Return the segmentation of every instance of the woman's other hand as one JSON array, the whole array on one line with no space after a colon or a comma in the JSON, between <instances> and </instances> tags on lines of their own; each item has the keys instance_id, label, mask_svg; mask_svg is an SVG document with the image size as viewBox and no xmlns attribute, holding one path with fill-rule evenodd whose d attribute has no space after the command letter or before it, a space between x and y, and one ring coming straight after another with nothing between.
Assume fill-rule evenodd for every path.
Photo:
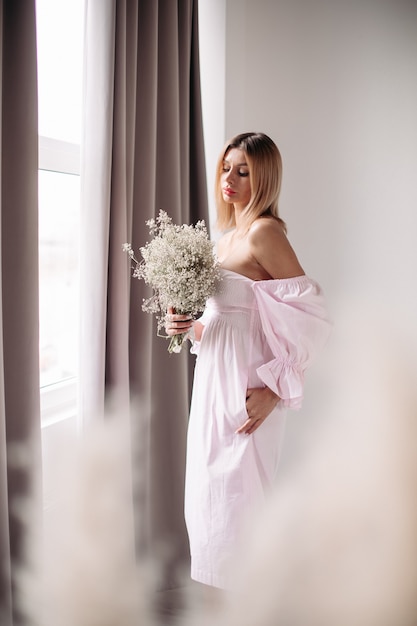
<instances>
[{"instance_id":1,"label":"woman's other hand","mask_svg":"<svg viewBox=\"0 0 417 626\"><path fill-rule=\"evenodd\" d=\"M236 434L252 434L265 420L276 406L280 398L269 388L265 387L266 388L256 388L248 389L246 395L246 409L248 416L248 418L240 428L236 430Z\"/></svg>"}]
</instances>

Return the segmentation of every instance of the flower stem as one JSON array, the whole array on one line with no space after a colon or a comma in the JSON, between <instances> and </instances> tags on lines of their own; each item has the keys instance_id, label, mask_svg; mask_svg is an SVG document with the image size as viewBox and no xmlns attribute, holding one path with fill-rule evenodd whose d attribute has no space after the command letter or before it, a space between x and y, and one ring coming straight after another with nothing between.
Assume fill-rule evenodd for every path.
<instances>
[{"instance_id":1,"label":"flower stem","mask_svg":"<svg viewBox=\"0 0 417 626\"><path fill-rule=\"evenodd\" d=\"M172 336L168 347L168 351L170 354L173 353L180 353L182 349L183 345L186 340L187 336L188 333L181 333L183 334L179 334Z\"/></svg>"}]
</instances>

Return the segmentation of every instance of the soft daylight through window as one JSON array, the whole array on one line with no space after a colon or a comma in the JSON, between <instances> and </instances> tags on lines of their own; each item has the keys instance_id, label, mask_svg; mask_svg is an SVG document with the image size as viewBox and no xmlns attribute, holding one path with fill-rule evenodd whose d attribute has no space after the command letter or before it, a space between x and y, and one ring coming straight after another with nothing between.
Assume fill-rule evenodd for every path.
<instances>
[{"instance_id":1,"label":"soft daylight through window","mask_svg":"<svg viewBox=\"0 0 417 626\"><path fill-rule=\"evenodd\" d=\"M79 263L78 254L79 232L79 191L80 187L79 152L81 132L81 119L84 0L36 0L38 55L39 131L39 267L40 289L40 366L41 386L44 390L51 386L61 385L66 381L75 381L77 374Z\"/></svg>"}]
</instances>

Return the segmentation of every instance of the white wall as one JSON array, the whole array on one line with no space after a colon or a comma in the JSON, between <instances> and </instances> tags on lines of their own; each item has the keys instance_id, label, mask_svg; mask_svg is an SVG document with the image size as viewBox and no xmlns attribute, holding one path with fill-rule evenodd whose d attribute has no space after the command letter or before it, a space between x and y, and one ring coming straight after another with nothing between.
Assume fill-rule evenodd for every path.
<instances>
[{"instance_id":1,"label":"white wall","mask_svg":"<svg viewBox=\"0 0 417 626\"><path fill-rule=\"evenodd\" d=\"M209 169L227 137L248 130L261 130L271 135L280 147L285 162L281 212L289 227L289 236L306 271L322 283L331 299L341 294L366 292L372 298L400 299L416 312L417 224L417 2L408 0L200 0L200 27L203 34L202 67L204 113ZM225 36L225 63L219 56L222 50L221 36Z\"/></svg>"},{"instance_id":2,"label":"white wall","mask_svg":"<svg viewBox=\"0 0 417 626\"><path fill-rule=\"evenodd\" d=\"M290 239L307 273L323 284L336 326L354 351L359 365L367 362L367 339L375 325L384 360L393 364L394 370L403 371L405 358L390 355L389 341L396 330L417 361L417 140L417 2L413 0L201 0L200 26L203 34L202 67L203 97L210 193L215 161L226 139L237 133L250 130L267 132L278 144L283 156L284 170L281 213L288 225ZM311 445L311 435L318 430L329 387L327 375L321 377L320 368L312 368L307 377L306 396L302 411L289 420L281 468L299 459ZM389 377L382 393L397 393ZM365 340L358 339L359 329L365 327ZM337 362L330 361L330 368L338 370ZM411 365L405 368L410 373L417 370Z\"/></svg>"},{"instance_id":3,"label":"white wall","mask_svg":"<svg viewBox=\"0 0 417 626\"><path fill-rule=\"evenodd\" d=\"M225 101L226 97L225 88L226 62L226 7L225 0L199 0L199 36L202 102L206 160L207 180L209 196L209 208L211 216L210 222L212 238L218 237L214 225L216 218L213 191L217 158L226 137L225 124Z\"/></svg>"}]
</instances>

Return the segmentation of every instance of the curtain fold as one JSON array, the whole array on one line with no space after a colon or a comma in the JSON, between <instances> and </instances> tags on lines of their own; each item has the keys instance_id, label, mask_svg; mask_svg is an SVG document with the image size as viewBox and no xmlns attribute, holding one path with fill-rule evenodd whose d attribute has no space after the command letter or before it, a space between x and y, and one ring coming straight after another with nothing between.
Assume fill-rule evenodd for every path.
<instances>
[{"instance_id":1,"label":"curtain fold","mask_svg":"<svg viewBox=\"0 0 417 626\"><path fill-rule=\"evenodd\" d=\"M156 336L156 321L141 310L142 299L150 294L141 281L132 280L128 259L121 249L123 243L130 242L137 253L150 237L145 222L163 209L179 224L208 218L199 84L197 1L190 0L87 0L86 23L87 52L86 63L84 143L82 163L82 259L81 414L84 422L101 416L106 406L130 418L133 449L139 460L135 467L140 471L136 495L138 548L157 557L167 553L164 586L175 586L179 568L188 562L188 545L183 516L183 499L186 432L193 361L186 351L178 355L168 355L166 342ZM102 54L97 53L94 41L100 42Z\"/></svg>"},{"instance_id":2,"label":"curtain fold","mask_svg":"<svg viewBox=\"0 0 417 626\"><path fill-rule=\"evenodd\" d=\"M1 151L0 210L1 245L0 268L0 547L0 621L3 626L21 624L23 619L19 612L15 576L16 569L24 557L25 539L25 521L18 514L18 504L30 495L33 500L32 482L40 466L39 324L38 283L38 157L36 35L35 0L3 0L0 5L0 19L1 125L0 129Z\"/></svg>"}]
</instances>

